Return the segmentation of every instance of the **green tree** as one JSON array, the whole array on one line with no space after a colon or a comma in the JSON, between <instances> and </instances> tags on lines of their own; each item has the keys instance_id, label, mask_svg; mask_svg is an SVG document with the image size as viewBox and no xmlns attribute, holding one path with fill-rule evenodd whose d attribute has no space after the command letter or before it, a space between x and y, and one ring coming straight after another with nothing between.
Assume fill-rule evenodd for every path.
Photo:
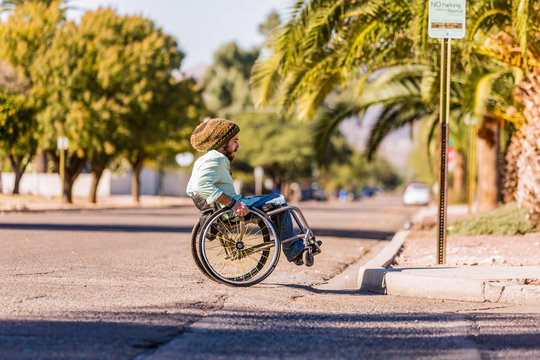
<instances>
[{"instance_id":1,"label":"green tree","mask_svg":"<svg viewBox=\"0 0 540 360\"><path fill-rule=\"evenodd\" d=\"M260 48L254 48L248 51L241 49L234 43L229 43L222 46L214 55L214 62L207 71L204 78L204 97L209 109L217 116L226 117L238 123L241 127L240 142L241 149L233 166L235 172L242 171L250 176L255 167L260 166L264 169L265 175L273 180L275 187L280 188L286 193L288 184L292 181L297 181L311 176L313 168L313 150L312 139L307 135L310 131L305 124L292 121L286 121L280 116L275 106L270 106L263 109L254 110L250 89L250 78L251 70L260 52ZM279 25L279 15L275 12L271 12L264 23L259 26L259 30L263 35L268 36L274 28Z\"/></svg>"},{"instance_id":2,"label":"green tree","mask_svg":"<svg viewBox=\"0 0 540 360\"><path fill-rule=\"evenodd\" d=\"M274 113L256 113L247 111L233 116L234 121L238 123L241 129L240 138L241 149L238 155L238 163L244 163L249 164L249 171L258 166L263 167L265 175L271 178L275 187L285 190L283 186L293 181L298 181L304 178L309 178L312 174L314 159L312 139L304 124L298 122L286 121L280 118ZM233 162L233 166L238 164Z\"/></svg>"},{"instance_id":3,"label":"green tree","mask_svg":"<svg viewBox=\"0 0 540 360\"><path fill-rule=\"evenodd\" d=\"M255 61L259 54L259 50L255 48L249 51L242 50L235 42L230 42L219 48L214 55L214 62L207 70L203 78L204 86L204 98L209 110L217 114L232 113L241 111L246 107L252 106L252 102L249 85L249 80L251 69Z\"/></svg>"},{"instance_id":4,"label":"green tree","mask_svg":"<svg viewBox=\"0 0 540 360\"><path fill-rule=\"evenodd\" d=\"M23 94L18 95L5 90L0 92L0 148L8 157L15 176L13 194L19 194L19 187L20 181L28 165L31 161L37 147L36 128L35 118L32 109L27 108L27 100Z\"/></svg>"},{"instance_id":5,"label":"green tree","mask_svg":"<svg viewBox=\"0 0 540 360\"><path fill-rule=\"evenodd\" d=\"M194 128L207 112L203 101L202 92L193 80L176 81L172 79L159 90L159 95L154 98L147 108L132 112L127 121L123 122L122 133L123 151L132 168L132 195L135 203L139 203L140 185L140 174L145 160L155 160L159 162L172 157L179 152L187 151L191 149L189 138Z\"/></svg>"},{"instance_id":6,"label":"green tree","mask_svg":"<svg viewBox=\"0 0 540 360\"><path fill-rule=\"evenodd\" d=\"M537 146L533 145L540 136L538 128L538 119L534 110L540 103L540 83L537 79L540 75L540 40L538 34L538 24L540 20L540 5L537 1L517 0L519 1L500 0L498 1L483 1L475 2L475 7L471 17L473 23L468 40L469 53L480 53L507 66L517 68L523 72L523 82L514 87L516 96L517 106L506 111L495 112L495 121L491 121L492 125L488 129L492 133L498 134L497 120L505 120L513 122L516 128L521 130L513 134L507 157L507 166L506 177L509 183L506 190L507 199L516 197L519 203L524 205L528 210L532 219L537 222L540 217L540 189L536 186L540 181L540 176L537 165L540 161L540 153ZM486 140L493 143L493 136L489 136Z\"/></svg>"},{"instance_id":7,"label":"green tree","mask_svg":"<svg viewBox=\"0 0 540 360\"><path fill-rule=\"evenodd\" d=\"M465 70L466 86L465 90L474 95L468 98L474 100L470 114L469 122L477 128L478 148L478 183L477 202L479 211L486 211L496 207L501 198L500 189L500 150L505 148L505 144L501 144L501 138L508 137L503 133L513 126L500 127L505 120L519 125L519 116L507 116L516 105L514 93L527 72L531 50L534 46L534 40L530 41L536 23L533 19L538 12L538 3L525 1L514 1L499 0L474 2L469 4L467 27L470 29L463 55L466 65Z\"/></svg>"},{"instance_id":8,"label":"green tree","mask_svg":"<svg viewBox=\"0 0 540 360\"><path fill-rule=\"evenodd\" d=\"M258 29L259 33L266 37L267 37L271 36L272 32L281 24L281 20L278 12L274 10L268 14L265 22L260 24L259 23Z\"/></svg>"},{"instance_id":9,"label":"green tree","mask_svg":"<svg viewBox=\"0 0 540 360\"><path fill-rule=\"evenodd\" d=\"M66 23L58 32L47 52L39 59L39 66L35 67L34 76L37 82L33 91L44 99L40 119L46 129L45 140L49 144L58 133L70 137L70 153L79 159L77 171L66 179L66 200L71 202L71 187L75 178L80 172L86 160L90 163L93 182L90 201L95 202L97 185L103 172L114 156L124 152L132 164L134 177L138 177L144 161L148 154L147 147L170 138L183 123L184 119L178 112L177 98L180 94L178 90L186 88L173 81L172 71L179 67L183 54L178 50L175 39L159 30L152 21L138 16L119 16L111 8L100 8L95 11L85 13L78 24L71 22ZM135 186L132 190L137 203L139 189Z\"/></svg>"},{"instance_id":10,"label":"green tree","mask_svg":"<svg viewBox=\"0 0 540 360\"><path fill-rule=\"evenodd\" d=\"M39 137L40 131L35 118L36 99L30 91L34 83L31 73L37 59L51 43L56 27L64 20L64 12L58 6L60 1L50 2L50 6L42 2L25 2L14 8L5 22L0 23L0 57L3 61L2 68L2 81L0 85L4 90L3 101L14 106L16 113L10 120L21 121L21 125L13 128L14 132L7 138L2 138L5 146L9 146L10 159L17 180L19 180L36 150L37 144L35 139ZM18 187L18 181L15 188L16 191Z\"/></svg>"}]
</instances>

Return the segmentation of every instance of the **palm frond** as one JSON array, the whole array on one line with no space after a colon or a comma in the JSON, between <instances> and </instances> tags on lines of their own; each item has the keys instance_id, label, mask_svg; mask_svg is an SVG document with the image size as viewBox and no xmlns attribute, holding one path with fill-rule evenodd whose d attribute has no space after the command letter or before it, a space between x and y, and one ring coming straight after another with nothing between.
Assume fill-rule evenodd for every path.
<instances>
[{"instance_id":1,"label":"palm frond","mask_svg":"<svg viewBox=\"0 0 540 360\"><path fill-rule=\"evenodd\" d=\"M512 10L513 26L517 34L518 41L523 55L524 64L524 68L528 70L528 43L529 21L529 0L513 0L512 3Z\"/></svg>"},{"instance_id":2,"label":"palm frond","mask_svg":"<svg viewBox=\"0 0 540 360\"><path fill-rule=\"evenodd\" d=\"M412 34L415 50L416 48L417 59L427 55L428 32L429 0L414 0L412 6L413 15L412 30Z\"/></svg>"},{"instance_id":3,"label":"palm frond","mask_svg":"<svg viewBox=\"0 0 540 360\"><path fill-rule=\"evenodd\" d=\"M424 109L424 104L420 102L411 101L407 102L403 102L397 105L389 106L385 107L373 125L370 132L366 147L366 155L369 161L372 159L379 146L385 137L392 131L414 122L422 118L425 114Z\"/></svg>"},{"instance_id":4,"label":"palm frond","mask_svg":"<svg viewBox=\"0 0 540 360\"><path fill-rule=\"evenodd\" d=\"M498 81L503 81L505 76L511 76L515 85L517 85L523 77L523 73L519 68L513 67L506 67L498 71L485 73L470 77L465 87L465 94L464 99L470 100L464 104L466 110L471 113L469 121L472 124L478 123L480 120L489 110L490 102L496 101L496 86ZM506 86L501 87L506 88Z\"/></svg>"},{"instance_id":5,"label":"palm frond","mask_svg":"<svg viewBox=\"0 0 540 360\"><path fill-rule=\"evenodd\" d=\"M335 65L335 54L329 53L319 59L314 63L307 63L302 66L285 79L283 83L283 90L280 103L285 112L290 111L297 99L304 97L311 92L316 93L320 91L319 87L323 84L328 85L328 79L337 78L336 73L338 70ZM307 107L317 107L319 103L311 105Z\"/></svg>"},{"instance_id":6,"label":"palm frond","mask_svg":"<svg viewBox=\"0 0 540 360\"><path fill-rule=\"evenodd\" d=\"M340 101L333 106L325 109L319 113L314 122L313 131L317 162L322 166L326 167L328 163L327 154L327 150L329 146L331 136L336 130L340 123L344 120L359 114L366 108L351 99Z\"/></svg>"},{"instance_id":7,"label":"palm frond","mask_svg":"<svg viewBox=\"0 0 540 360\"><path fill-rule=\"evenodd\" d=\"M255 62L250 80L252 91L252 96L255 106L259 106L267 104L274 96L279 86L281 79L279 71L279 62L280 58L279 54L274 54L266 59L259 59Z\"/></svg>"}]
</instances>

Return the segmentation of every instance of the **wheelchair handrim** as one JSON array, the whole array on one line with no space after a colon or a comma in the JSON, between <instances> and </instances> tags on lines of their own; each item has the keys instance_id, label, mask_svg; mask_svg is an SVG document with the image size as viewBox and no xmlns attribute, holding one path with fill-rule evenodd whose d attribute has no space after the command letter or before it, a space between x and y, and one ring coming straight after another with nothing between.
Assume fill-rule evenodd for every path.
<instances>
[{"instance_id":1,"label":"wheelchair handrim","mask_svg":"<svg viewBox=\"0 0 540 360\"><path fill-rule=\"evenodd\" d=\"M264 261L260 269L258 268L261 259L249 273L248 277L244 277L245 273L240 276L233 276L235 277L225 276L214 268L211 259L209 259L205 245L206 237L210 230L211 225L218 219L231 210L228 209L222 209L208 219L199 235L199 252L201 256L202 264L210 275L219 281L230 285L241 286L247 286L252 285L261 281L268 277L275 267L279 259L280 251L280 243L272 224L264 215L252 208L251 211L258 220L264 222L264 226L268 234L269 239L268 244L265 244L258 248L253 247L250 251L263 251L262 255L266 251L271 252L273 247L273 252L269 258ZM236 230L235 226L230 223L232 230ZM246 264L247 268L254 265ZM241 258L232 260L243 260ZM246 249L247 254L250 249ZM251 221L247 224L253 224Z\"/></svg>"}]
</instances>

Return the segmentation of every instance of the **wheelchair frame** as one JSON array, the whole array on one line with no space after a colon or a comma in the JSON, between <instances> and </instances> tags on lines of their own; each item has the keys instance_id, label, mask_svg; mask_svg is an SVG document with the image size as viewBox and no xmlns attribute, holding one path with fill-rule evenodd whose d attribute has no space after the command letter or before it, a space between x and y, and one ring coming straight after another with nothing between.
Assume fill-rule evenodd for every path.
<instances>
[{"instance_id":1,"label":"wheelchair frame","mask_svg":"<svg viewBox=\"0 0 540 360\"><path fill-rule=\"evenodd\" d=\"M321 250L310 227L300 209L296 206L287 205L265 210L250 207L249 216L241 217L235 215L230 208L225 208L215 211L211 209L201 210L201 216L205 216L204 223L199 222L193 227L191 242L192 255L197 266L206 276L215 281L232 286L251 286L263 280L272 273L279 260L282 244L301 239L303 240L305 247L302 257L305 266L312 266L314 262L314 255L319 254ZM278 233L272 217L288 210L301 233L286 239L279 239ZM229 263L249 258L248 264L241 265L241 275L237 274L236 267L232 276L230 267L228 274L223 274L222 269ZM208 255L209 249L218 248L217 255L212 256ZM247 247L248 242L253 239L262 243ZM215 245L214 238L218 238L222 248ZM248 272L244 269L244 265L254 268ZM208 248L210 242L214 248ZM214 259L220 256L219 261Z\"/></svg>"}]
</instances>

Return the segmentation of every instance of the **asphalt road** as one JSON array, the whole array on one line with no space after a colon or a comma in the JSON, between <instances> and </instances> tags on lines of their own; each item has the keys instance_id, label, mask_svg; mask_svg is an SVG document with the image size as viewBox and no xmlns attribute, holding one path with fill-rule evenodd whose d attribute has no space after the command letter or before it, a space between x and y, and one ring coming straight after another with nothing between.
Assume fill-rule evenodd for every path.
<instances>
[{"instance_id":1,"label":"asphalt road","mask_svg":"<svg viewBox=\"0 0 540 360\"><path fill-rule=\"evenodd\" d=\"M399 197L378 196L355 203L300 203L305 215L320 240L324 241L322 254L317 256L313 268L300 267L287 263L283 256L273 274L262 283L250 288L232 288L212 282L199 272L192 261L189 246L190 231L197 218L195 209L189 206L163 209L95 210L14 214L0 216L0 359L112 359L305 358L340 359L377 358L484 359L497 358L540 359L540 310L526 307L402 298L357 293L354 288L357 267L374 256L417 209L401 207Z\"/></svg>"}]
</instances>

